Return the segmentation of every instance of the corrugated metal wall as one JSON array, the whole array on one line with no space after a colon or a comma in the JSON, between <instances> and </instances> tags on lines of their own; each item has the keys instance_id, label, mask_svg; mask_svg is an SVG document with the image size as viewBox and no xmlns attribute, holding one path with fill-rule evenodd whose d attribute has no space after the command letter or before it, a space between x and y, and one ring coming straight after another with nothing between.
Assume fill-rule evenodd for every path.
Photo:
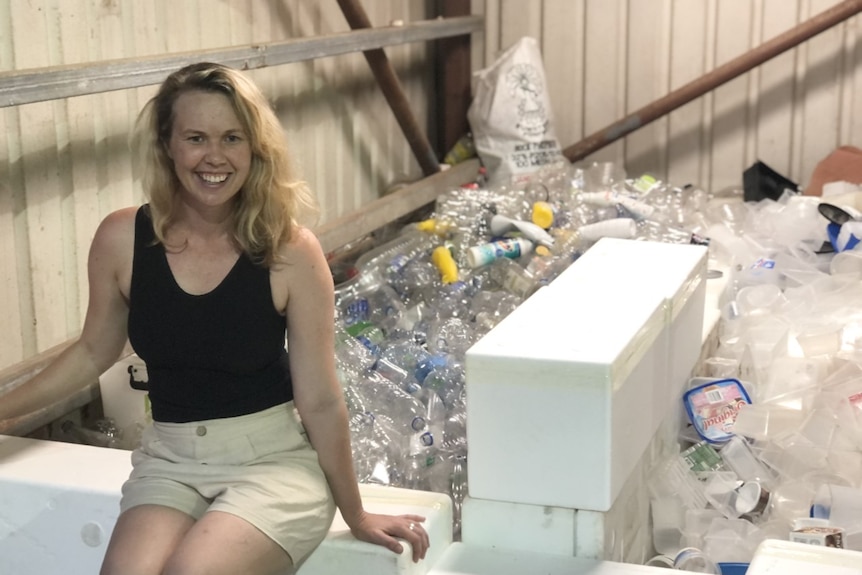
<instances>
[{"instance_id":1,"label":"corrugated metal wall","mask_svg":"<svg viewBox=\"0 0 862 575\"><path fill-rule=\"evenodd\" d=\"M126 137L138 111L155 90L155 86L0 109L0 354L0 369L68 340L79 332L87 304L86 260L89 243L101 218L113 209L142 202L139 187L133 179ZM0 3L0 71L34 69L50 66L253 44L350 30L335 0L13 0ZM351 211L373 199L392 184L421 178L421 172L361 53L258 70L250 72L278 108L304 175L320 198L324 222ZM429 94L433 93L433 76L427 43L386 48L421 124L429 117ZM429 19L430 2L409 0L363 2L373 25L385 25L395 19L410 21Z\"/></svg>"},{"instance_id":2,"label":"corrugated metal wall","mask_svg":"<svg viewBox=\"0 0 862 575\"><path fill-rule=\"evenodd\" d=\"M485 42L474 42L473 70L489 65L499 53L523 36L533 36L540 42L554 116L554 126L563 147L571 145L840 2L836 0L546 0L531 2L516 0L472 0L473 12L486 16ZM857 16L711 92L587 159L618 161L632 176L648 171L677 184L693 183L714 191L741 183L742 171L759 159L804 186L818 161L840 144L862 146L862 17Z\"/></svg>"},{"instance_id":3,"label":"corrugated metal wall","mask_svg":"<svg viewBox=\"0 0 862 575\"><path fill-rule=\"evenodd\" d=\"M69 339L79 331L86 304L86 250L99 219L112 209L141 201L125 150L128 129L153 87L0 109L0 347L0 369ZM838 0L472 0L472 11L486 17L486 33L473 36L473 69L479 69L523 35L540 39L558 138L568 146L833 5ZM647 171L678 184L690 182L715 190L740 183L742 170L758 159L803 184L819 160L839 144L862 145L862 60L859 17L827 32L593 155L591 159L617 161L634 174ZM255 43L348 30L335 0L13 0L0 3L0 71ZM372 200L391 183L420 178L420 171L360 54L254 71L252 75L277 103L305 175L320 197L326 222ZM419 119L432 118L430 52L424 43L388 49ZM372 23L427 19L432 0L364 0Z\"/></svg>"}]
</instances>

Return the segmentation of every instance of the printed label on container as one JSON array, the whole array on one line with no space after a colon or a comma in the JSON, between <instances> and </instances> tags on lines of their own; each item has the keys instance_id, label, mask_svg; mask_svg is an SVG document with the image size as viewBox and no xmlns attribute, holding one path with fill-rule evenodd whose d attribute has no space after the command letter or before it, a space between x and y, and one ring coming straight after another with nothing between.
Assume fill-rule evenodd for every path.
<instances>
[{"instance_id":1,"label":"printed label on container","mask_svg":"<svg viewBox=\"0 0 862 575\"><path fill-rule=\"evenodd\" d=\"M721 443L729 440L733 434L732 430L738 413L743 406L751 403L749 396L739 381L735 379L726 379L709 382L688 391L683 398L687 414L697 433L705 440L712 443Z\"/></svg>"}]
</instances>

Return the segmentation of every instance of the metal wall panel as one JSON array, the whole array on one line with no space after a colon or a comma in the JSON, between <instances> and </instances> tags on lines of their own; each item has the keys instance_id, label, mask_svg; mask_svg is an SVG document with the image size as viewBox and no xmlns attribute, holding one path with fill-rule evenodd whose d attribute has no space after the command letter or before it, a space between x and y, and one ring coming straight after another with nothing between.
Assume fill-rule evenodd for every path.
<instances>
[{"instance_id":1,"label":"metal wall panel","mask_svg":"<svg viewBox=\"0 0 862 575\"><path fill-rule=\"evenodd\" d=\"M86 271L88 247L99 222L110 211L144 201L127 150L129 131L139 110L156 90L152 86L0 109L0 318L0 370L78 335L88 299ZM335 1L291 0L13 0L0 3L0 71L34 69L49 66L237 46L348 31L349 27ZM321 223L333 220L377 198L394 184L418 179L423 175L361 53L255 70L249 73L270 98L282 120L298 166L321 203ZM386 48L421 124L429 122L434 76L425 42ZM387 25L393 20L416 21L430 18L431 0L378 0L363 3L374 26Z\"/></svg>"},{"instance_id":2,"label":"metal wall panel","mask_svg":"<svg viewBox=\"0 0 862 575\"><path fill-rule=\"evenodd\" d=\"M129 127L154 86L0 109L0 314L4 336L0 340L0 369L69 339L78 332L86 306L86 250L100 218L114 209L142 201L126 148ZM486 31L473 35L472 66L477 71L524 34L538 37L542 49L556 132L565 147L839 2L836 0L472 0L472 11L486 17ZM690 182L712 190L740 184L743 168L760 159L800 183L806 183L818 161L841 143L862 146L862 45L858 40L862 19L856 17L632 134L587 159L617 161L633 174L648 171L679 184ZM0 71L265 42L348 30L335 1L289 0L14 0L0 3ZM375 200L390 185L422 175L362 56L357 54L252 71L252 76L270 96L283 121L301 171L320 198L324 223ZM432 49L423 43L387 49L420 122L431 117L432 71L425 64ZM431 0L377 0L363 3L374 25L428 18Z\"/></svg>"},{"instance_id":3,"label":"metal wall panel","mask_svg":"<svg viewBox=\"0 0 862 575\"><path fill-rule=\"evenodd\" d=\"M540 41L556 131L563 147L567 147L840 2L836 0L542 0L523 2L512 0L472 0L473 12L487 17L483 45L472 49L473 69L480 70L523 35L532 35ZM594 153L587 161L614 160L633 174L649 172L678 184L692 183L714 191L741 185L742 171L759 159L803 185L807 183L817 163L840 144L862 146L862 44L859 40L862 17L856 16L629 135L626 139Z\"/></svg>"}]
</instances>

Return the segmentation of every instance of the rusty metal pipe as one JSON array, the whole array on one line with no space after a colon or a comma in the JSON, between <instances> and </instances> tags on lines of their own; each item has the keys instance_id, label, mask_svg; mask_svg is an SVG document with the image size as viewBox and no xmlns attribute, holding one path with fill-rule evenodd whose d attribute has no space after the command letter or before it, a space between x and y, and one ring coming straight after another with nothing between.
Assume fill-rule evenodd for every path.
<instances>
[{"instance_id":1,"label":"rusty metal pipe","mask_svg":"<svg viewBox=\"0 0 862 575\"><path fill-rule=\"evenodd\" d=\"M846 0L789 30L674 91L563 150L565 157L573 162L577 161L625 136L744 73L862 11L862 0Z\"/></svg>"},{"instance_id":2,"label":"rusty metal pipe","mask_svg":"<svg viewBox=\"0 0 862 575\"><path fill-rule=\"evenodd\" d=\"M425 176L431 175L439 171L440 167L435 154L427 138L419 126L413 114L403 89L393 67L382 49L365 50L363 53L382 92L394 114ZM371 22L358 0L337 0L339 5L349 25L353 29L372 28Z\"/></svg>"}]
</instances>

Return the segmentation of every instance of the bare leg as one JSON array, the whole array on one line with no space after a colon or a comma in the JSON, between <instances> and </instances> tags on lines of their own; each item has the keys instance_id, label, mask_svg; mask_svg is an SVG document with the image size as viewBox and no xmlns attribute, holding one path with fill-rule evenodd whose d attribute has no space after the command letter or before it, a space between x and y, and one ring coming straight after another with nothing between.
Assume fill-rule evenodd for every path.
<instances>
[{"instance_id":1,"label":"bare leg","mask_svg":"<svg viewBox=\"0 0 862 575\"><path fill-rule=\"evenodd\" d=\"M277 544L262 532L245 520L231 514L217 511L212 511L205 514L187 533L168 561L162 575L283 575L289 572L292 567L291 557Z\"/></svg>"},{"instance_id":2,"label":"bare leg","mask_svg":"<svg viewBox=\"0 0 862 575\"><path fill-rule=\"evenodd\" d=\"M114 529L100 573L104 575L160 575L167 561L194 523L193 518L175 509L158 505L141 505L132 508L121 514Z\"/></svg>"}]
</instances>

